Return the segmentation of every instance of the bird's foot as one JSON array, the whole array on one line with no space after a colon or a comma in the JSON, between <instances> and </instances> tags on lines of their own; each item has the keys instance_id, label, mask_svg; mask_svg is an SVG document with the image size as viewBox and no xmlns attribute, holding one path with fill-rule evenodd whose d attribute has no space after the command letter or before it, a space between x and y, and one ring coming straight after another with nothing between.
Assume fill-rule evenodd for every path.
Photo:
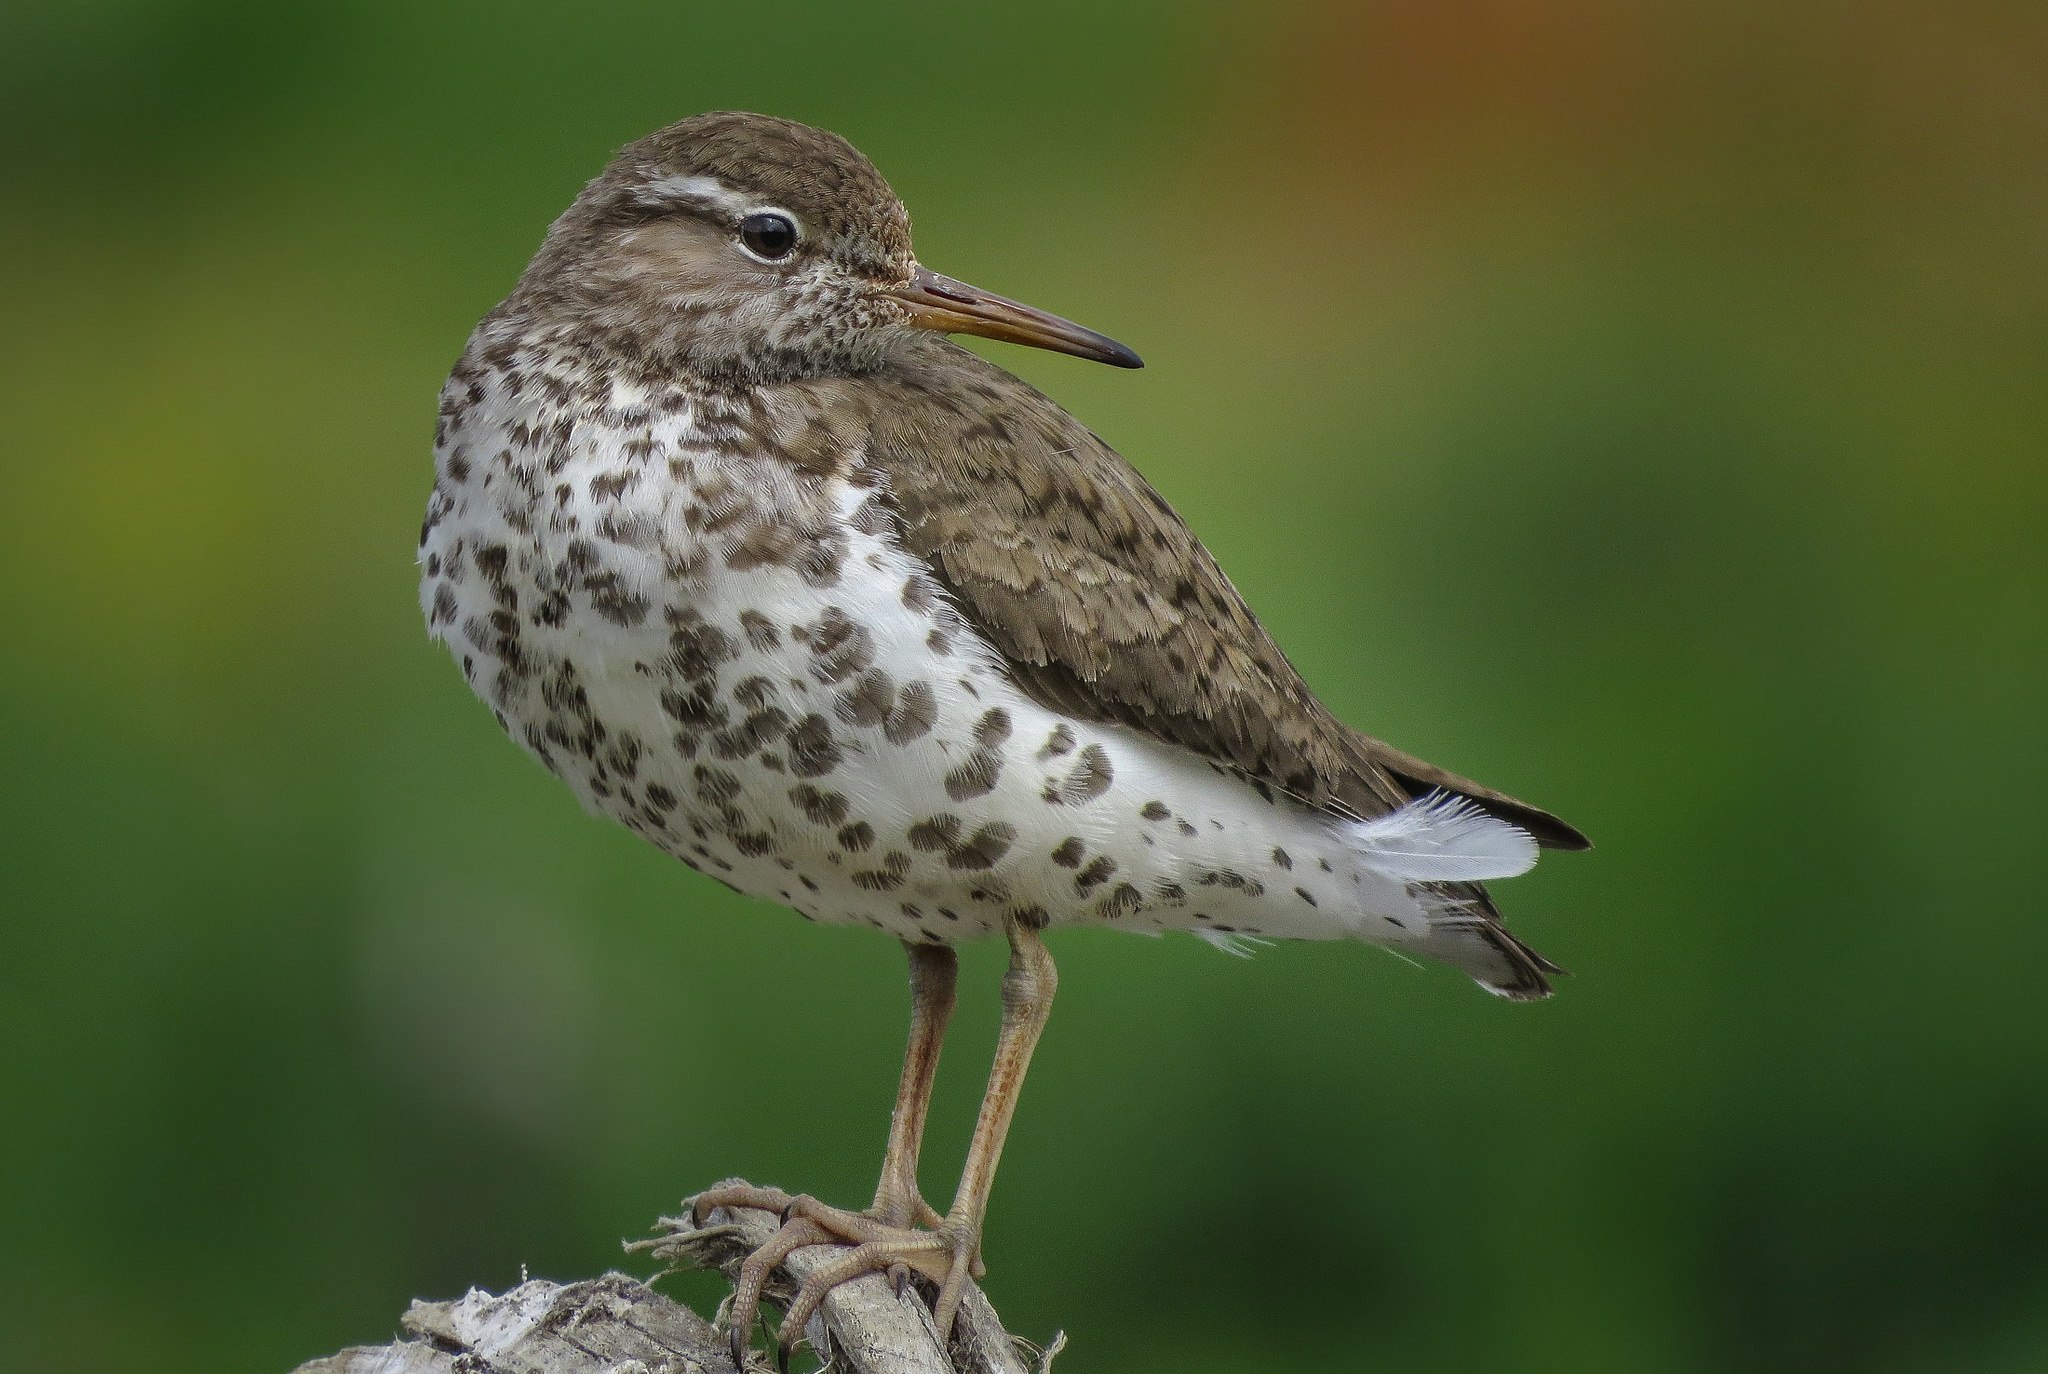
<instances>
[{"instance_id":1,"label":"bird's foot","mask_svg":"<svg viewBox=\"0 0 2048 1374\"><path fill-rule=\"evenodd\" d=\"M942 1342L948 1337L968 1280L982 1276L978 1234L973 1226L940 1216L919 1197L893 1203L881 1200L871 1212L832 1207L807 1196L748 1185L726 1185L691 1198L693 1216L701 1226L715 1209L741 1207L774 1212L782 1217L781 1228L742 1263L728 1315L734 1361L740 1368L769 1278L795 1250L814 1245L850 1246L846 1253L803 1277L776 1333L777 1356L783 1365L825 1297L838 1285L869 1274L886 1274L901 1296L915 1273L938 1287L931 1311Z\"/></svg>"}]
</instances>

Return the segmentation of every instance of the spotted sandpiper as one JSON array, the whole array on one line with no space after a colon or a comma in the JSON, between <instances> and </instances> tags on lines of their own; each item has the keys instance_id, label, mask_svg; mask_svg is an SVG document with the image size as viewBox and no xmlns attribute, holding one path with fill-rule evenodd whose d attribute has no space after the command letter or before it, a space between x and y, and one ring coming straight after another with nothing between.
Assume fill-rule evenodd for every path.
<instances>
[{"instance_id":1,"label":"spotted sandpiper","mask_svg":"<svg viewBox=\"0 0 2048 1374\"><path fill-rule=\"evenodd\" d=\"M909 957L913 1023L874 1203L851 1211L763 1188L699 1194L696 1207L769 1206L787 1222L744 1267L730 1318L736 1350L748 1339L767 1274L795 1247L828 1242L855 1247L804 1285L780 1328L786 1345L836 1283L882 1269L931 1281L936 1324L946 1330L973 1271L996 1162L1056 983L1042 931L1074 923L1193 934L1229 951L1257 939L1360 940L1445 961L1508 1000L1543 998L1555 968L1508 932L1480 882L1525 872L1541 847L1584 848L1583 836L1555 817L1349 729L1315 697L1181 518L1121 457L1042 393L945 337L969 333L1133 368L1138 356L1100 333L926 269L914 257L906 210L868 159L835 134L758 114L716 113L687 119L626 146L553 225L515 289L476 329L441 396L435 484L420 541L426 619L503 728L583 800L695 869L817 921L866 924L901 941ZM1000 933L1011 946L996 1059L952 1206L941 1216L920 1197L916 1165L942 1038L954 1001L957 943Z\"/></svg>"}]
</instances>

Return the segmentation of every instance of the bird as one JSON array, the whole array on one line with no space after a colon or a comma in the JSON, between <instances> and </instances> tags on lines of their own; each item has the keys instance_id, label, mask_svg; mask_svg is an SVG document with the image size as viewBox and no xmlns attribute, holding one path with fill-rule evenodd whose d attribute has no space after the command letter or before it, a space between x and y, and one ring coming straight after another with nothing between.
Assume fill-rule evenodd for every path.
<instances>
[{"instance_id":1,"label":"bird","mask_svg":"<svg viewBox=\"0 0 2048 1374\"><path fill-rule=\"evenodd\" d=\"M439 397L433 485L419 541L422 613L503 730L596 812L720 883L818 922L868 925L907 951L912 1020L877 1191L865 1209L738 1183L696 1195L694 1207L766 1206L785 1220L741 1268L728 1321L736 1357L750 1340L767 1276L796 1247L849 1246L800 1288L776 1336L786 1352L831 1287L869 1272L925 1281L942 1335L981 1264L982 1231L997 1163L1058 979L1043 933L1074 924L1195 935L1228 952L1268 940L1360 941L1445 962L1513 1002L1546 997L1558 968L1508 931L1482 883L1526 872L1542 848L1585 849L1587 838L1559 818L1348 727L1314 694L1180 515L1125 459L1048 396L949 337L969 334L1133 369L1141 359L1107 335L925 268L914 254L907 210L872 162L838 134L767 115L717 111L684 119L625 145L552 224L511 293L478 323ZM964 941L999 935L1010 945L995 1059L953 1202L942 1214L921 1196L917 1164Z\"/></svg>"}]
</instances>

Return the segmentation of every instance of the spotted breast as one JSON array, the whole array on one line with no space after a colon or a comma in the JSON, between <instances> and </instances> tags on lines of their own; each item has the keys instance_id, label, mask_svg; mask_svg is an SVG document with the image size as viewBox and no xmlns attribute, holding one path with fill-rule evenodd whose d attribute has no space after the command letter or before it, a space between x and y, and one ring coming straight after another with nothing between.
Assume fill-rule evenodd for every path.
<instances>
[{"instance_id":1,"label":"spotted breast","mask_svg":"<svg viewBox=\"0 0 2048 1374\"><path fill-rule=\"evenodd\" d=\"M857 392L826 378L730 393L593 365L568 338L527 335L487 319L444 392L434 495L421 545L426 619L509 734L572 787L586 805L742 892L783 903L812 920L865 923L909 941L939 943L1000 932L1007 914L1038 924L1085 922L1192 932L1227 948L1261 935L1427 945L1454 914L1424 880L1465 875L1456 865L1391 862L1373 846L1399 829L1314 808L1146 733L1055 709L1022 688L1000 651L960 611L930 563L906 548L887 472L866 451L876 417ZM1487 877L1533 860L1533 845L1527 845L1485 867ZM1443 829L1457 808L1446 804L1422 819Z\"/></svg>"}]
</instances>

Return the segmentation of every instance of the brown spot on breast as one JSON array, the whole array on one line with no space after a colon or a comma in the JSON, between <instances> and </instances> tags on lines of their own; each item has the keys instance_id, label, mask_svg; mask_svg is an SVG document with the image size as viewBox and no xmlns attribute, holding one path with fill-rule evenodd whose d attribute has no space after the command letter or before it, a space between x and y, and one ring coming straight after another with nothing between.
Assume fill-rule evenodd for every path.
<instances>
[{"instance_id":1,"label":"brown spot on breast","mask_svg":"<svg viewBox=\"0 0 2048 1374\"><path fill-rule=\"evenodd\" d=\"M824 717L814 712L807 715L791 728L786 738L786 748L790 770L799 777L817 777L831 772L841 761L841 750L832 737L830 728Z\"/></svg>"},{"instance_id":2,"label":"brown spot on breast","mask_svg":"<svg viewBox=\"0 0 2048 1374\"><path fill-rule=\"evenodd\" d=\"M689 730L706 730L723 727L730 718L730 712L712 696L709 681L695 684L686 692L670 689L659 692L658 700L664 711L679 724Z\"/></svg>"},{"instance_id":3,"label":"brown spot on breast","mask_svg":"<svg viewBox=\"0 0 2048 1374\"><path fill-rule=\"evenodd\" d=\"M907 608L920 614L929 613L938 603L938 587L933 579L921 572L910 576L903 585L901 596L902 604Z\"/></svg>"},{"instance_id":4,"label":"brown spot on breast","mask_svg":"<svg viewBox=\"0 0 2048 1374\"><path fill-rule=\"evenodd\" d=\"M989 869L1006 854L1014 842L1017 832L1015 827L1003 822L988 822L979 827L947 855L947 866L952 869L966 871L977 871Z\"/></svg>"},{"instance_id":5,"label":"brown spot on breast","mask_svg":"<svg viewBox=\"0 0 2048 1374\"><path fill-rule=\"evenodd\" d=\"M1248 878L1232 869L1227 868L1206 873L1197 881L1204 886L1220 886L1228 889L1241 891L1252 897L1262 896L1265 890L1263 884Z\"/></svg>"},{"instance_id":6,"label":"brown spot on breast","mask_svg":"<svg viewBox=\"0 0 2048 1374\"><path fill-rule=\"evenodd\" d=\"M607 760L611 769L626 778L631 779L637 776L640 761L644 751L641 743L637 736L629 732L622 732L614 743Z\"/></svg>"},{"instance_id":7,"label":"brown spot on breast","mask_svg":"<svg viewBox=\"0 0 2048 1374\"><path fill-rule=\"evenodd\" d=\"M1085 852L1085 846L1079 837L1068 836L1052 851L1050 857L1054 863L1067 868L1078 868Z\"/></svg>"},{"instance_id":8,"label":"brown spot on breast","mask_svg":"<svg viewBox=\"0 0 2048 1374\"><path fill-rule=\"evenodd\" d=\"M1276 846L1272 851L1272 861L1284 870L1291 870L1293 866L1292 858L1284 848Z\"/></svg>"},{"instance_id":9,"label":"brown spot on breast","mask_svg":"<svg viewBox=\"0 0 2048 1374\"><path fill-rule=\"evenodd\" d=\"M789 717L779 708L770 706L752 713L738 726L712 733L709 742L713 754L720 758L730 760L748 757L758 752L769 739L780 735L787 727Z\"/></svg>"},{"instance_id":10,"label":"brown spot on breast","mask_svg":"<svg viewBox=\"0 0 2048 1374\"><path fill-rule=\"evenodd\" d=\"M772 853L776 847L773 835L763 831L744 831L731 833L728 838L738 853L746 857L761 857Z\"/></svg>"},{"instance_id":11,"label":"brown spot on breast","mask_svg":"<svg viewBox=\"0 0 2048 1374\"><path fill-rule=\"evenodd\" d=\"M698 798L709 805L720 806L738 797L741 791L741 785L737 776L728 770L701 764L693 770Z\"/></svg>"},{"instance_id":12,"label":"brown spot on breast","mask_svg":"<svg viewBox=\"0 0 2048 1374\"><path fill-rule=\"evenodd\" d=\"M780 635L776 625L765 615L757 610L743 610L740 616L741 627L750 644L757 650L773 649L779 643Z\"/></svg>"},{"instance_id":13,"label":"brown spot on breast","mask_svg":"<svg viewBox=\"0 0 2048 1374\"><path fill-rule=\"evenodd\" d=\"M882 723L896 706L896 688L889 674L881 669L871 668L861 674L850 687L840 693L835 701L835 714L842 723L857 727L867 727Z\"/></svg>"},{"instance_id":14,"label":"brown spot on breast","mask_svg":"<svg viewBox=\"0 0 2048 1374\"><path fill-rule=\"evenodd\" d=\"M738 656L739 651L731 636L717 627L706 623L697 611L687 608L668 608L666 616L672 628L669 638L670 649L660 662L660 667L683 678L692 679L710 675L722 664Z\"/></svg>"},{"instance_id":15,"label":"brown spot on breast","mask_svg":"<svg viewBox=\"0 0 2048 1374\"><path fill-rule=\"evenodd\" d=\"M641 550L654 548L658 541L659 529L652 520L641 514L624 515L610 512L600 517L596 529L600 537L610 542ZM568 527L575 527L572 520Z\"/></svg>"},{"instance_id":16,"label":"brown spot on breast","mask_svg":"<svg viewBox=\"0 0 2048 1374\"><path fill-rule=\"evenodd\" d=\"M1074 882L1077 894L1084 897L1096 887L1107 881L1117 870L1118 864L1106 855L1100 855L1079 872Z\"/></svg>"},{"instance_id":17,"label":"brown spot on breast","mask_svg":"<svg viewBox=\"0 0 2048 1374\"><path fill-rule=\"evenodd\" d=\"M804 545L797 563L798 571L808 585L819 588L831 587L838 583L842 564L847 551L845 540L835 531L816 535Z\"/></svg>"},{"instance_id":18,"label":"brown spot on breast","mask_svg":"<svg viewBox=\"0 0 2048 1374\"><path fill-rule=\"evenodd\" d=\"M1011 718L1005 709L998 707L986 711L973 729L976 742L981 748L992 749L1006 742L1012 732Z\"/></svg>"},{"instance_id":19,"label":"brown spot on breast","mask_svg":"<svg viewBox=\"0 0 2048 1374\"><path fill-rule=\"evenodd\" d=\"M1141 808L1139 813L1142 818L1148 821L1160 821L1170 818L1172 813L1162 802L1154 800L1148 802Z\"/></svg>"},{"instance_id":20,"label":"brown spot on breast","mask_svg":"<svg viewBox=\"0 0 2048 1374\"><path fill-rule=\"evenodd\" d=\"M1051 731L1044 746L1039 750L1037 756L1040 761L1046 761L1056 757L1060 757L1072 751L1076 743L1076 734L1068 725L1061 723Z\"/></svg>"},{"instance_id":21,"label":"brown spot on breast","mask_svg":"<svg viewBox=\"0 0 2048 1374\"><path fill-rule=\"evenodd\" d=\"M847 798L841 793L819 789L809 784L800 784L789 789L789 797L812 823L822 826L836 826L843 822L849 809Z\"/></svg>"},{"instance_id":22,"label":"brown spot on breast","mask_svg":"<svg viewBox=\"0 0 2048 1374\"><path fill-rule=\"evenodd\" d=\"M978 746L962 763L945 775L944 784L949 796L957 801L985 795L994 788L1001 774L1003 763L1000 747L1012 733L1011 718L1005 709L998 707L985 711L974 728L974 737Z\"/></svg>"},{"instance_id":23,"label":"brown spot on breast","mask_svg":"<svg viewBox=\"0 0 2048 1374\"><path fill-rule=\"evenodd\" d=\"M726 552L724 561L728 569L737 572L750 570L764 566L783 566L793 562L803 541L802 532L780 521L764 518L752 522L741 536Z\"/></svg>"},{"instance_id":24,"label":"brown spot on breast","mask_svg":"<svg viewBox=\"0 0 2048 1374\"><path fill-rule=\"evenodd\" d=\"M908 830L907 839L914 849L925 852L936 852L951 848L962 824L958 817L950 814L941 814L916 823Z\"/></svg>"},{"instance_id":25,"label":"brown spot on breast","mask_svg":"<svg viewBox=\"0 0 2048 1374\"><path fill-rule=\"evenodd\" d=\"M836 837L840 847L850 852L862 852L872 846L875 838L875 833L871 825L864 821L858 821L845 826L839 830Z\"/></svg>"},{"instance_id":26,"label":"brown spot on breast","mask_svg":"<svg viewBox=\"0 0 2048 1374\"><path fill-rule=\"evenodd\" d=\"M623 628L636 627L644 622L652 604L648 597L629 590L617 573L606 572L586 577L585 582L593 608L611 622Z\"/></svg>"},{"instance_id":27,"label":"brown spot on breast","mask_svg":"<svg viewBox=\"0 0 2048 1374\"><path fill-rule=\"evenodd\" d=\"M994 789L1002 770L1002 760L999 753L988 749L976 749L959 765L944 775L943 784L948 795L955 801L963 801L985 795Z\"/></svg>"},{"instance_id":28,"label":"brown spot on breast","mask_svg":"<svg viewBox=\"0 0 2048 1374\"><path fill-rule=\"evenodd\" d=\"M891 891L901 886L912 864L910 856L891 849L883 856L877 869L853 872L850 876L855 885L871 891Z\"/></svg>"},{"instance_id":29,"label":"brown spot on breast","mask_svg":"<svg viewBox=\"0 0 2048 1374\"><path fill-rule=\"evenodd\" d=\"M884 725L884 736L891 744L904 745L923 737L931 730L936 721L937 708L935 694L928 682L917 680L904 685Z\"/></svg>"},{"instance_id":30,"label":"brown spot on breast","mask_svg":"<svg viewBox=\"0 0 2048 1374\"><path fill-rule=\"evenodd\" d=\"M812 674L820 682L830 684L841 682L866 669L872 663L874 654L872 636L866 628L853 621L841 608L832 607L827 609L809 632L809 646L814 658Z\"/></svg>"},{"instance_id":31,"label":"brown spot on breast","mask_svg":"<svg viewBox=\"0 0 2048 1374\"><path fill-rule=\"evenodd\" d=\"M1113 782L1114 772L1107 753L1100 745L1090 744L1082 749L1075 767L1069 773L1062 787L1062 795L1069 804L1080 804L1095 799L1107 791Z\"/></svg>"},{"instance_id":32,"label":"brown spot on breast","mask_svg":"<svg viewBox=\"0 0 2048 1374\"><path fill-rule=\"evenodd\" d=\"M1143 896L1137 887L1126 881L1117 883L1100 905L1100 913L1104 918L1115 920L1135 912L1143 906Z\"/></svg>"},{"instance_id":33,"label":"brown spot on breast","mask_svg":"<svg viewBox=\"0 0 2048 1374\"><path fill-rule=\"evenodd\" d=\"M544 593L540 603L533 610L530 617L536 626L557 627L565 623L570 609L570 602L567 594L558 588L550 588Z\"/></svg>"}]
</instances>

